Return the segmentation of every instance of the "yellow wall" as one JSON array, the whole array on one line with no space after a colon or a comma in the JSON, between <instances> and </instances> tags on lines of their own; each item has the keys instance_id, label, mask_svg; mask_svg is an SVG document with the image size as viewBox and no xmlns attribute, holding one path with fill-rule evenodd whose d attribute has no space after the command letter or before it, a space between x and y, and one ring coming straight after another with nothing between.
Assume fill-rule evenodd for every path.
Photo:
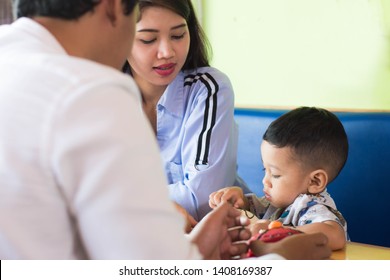
<instances>
[{"instance_id":1,"label":"yellow wall","mask_svg":"<svg viewBox=\"0 0 390 280\"><path fill-rule=\"evenodd\" d=\"M304 105L338 108L390 110L390 0L213 0L203 0L200 14L206 32L213 48L213 57L212 64L230 76L236 93L236 106L275 106L292 107Z\"/></svg>"}]
</instances>

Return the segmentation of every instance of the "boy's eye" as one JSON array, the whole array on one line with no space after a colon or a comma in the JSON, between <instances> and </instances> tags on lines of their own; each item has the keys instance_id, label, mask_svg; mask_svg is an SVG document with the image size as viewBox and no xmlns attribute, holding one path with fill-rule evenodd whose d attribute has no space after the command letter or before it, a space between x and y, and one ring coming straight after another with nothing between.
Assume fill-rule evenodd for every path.
<instances>
[{"instance_id":1,"label":"boy's eye","mask_svg":"<svg viewBox=\"0 0 390 280\"><path fill-rule=\"evenodd\" d=\"M268 172L269 175L267 176L270 176L275 179L277 179L281 177L281 175L272 174L272 170L268 170L268 171L267 173L267 169L263 167L262 170L265 174L266 176Z\"/></svg>"}]
</instances>

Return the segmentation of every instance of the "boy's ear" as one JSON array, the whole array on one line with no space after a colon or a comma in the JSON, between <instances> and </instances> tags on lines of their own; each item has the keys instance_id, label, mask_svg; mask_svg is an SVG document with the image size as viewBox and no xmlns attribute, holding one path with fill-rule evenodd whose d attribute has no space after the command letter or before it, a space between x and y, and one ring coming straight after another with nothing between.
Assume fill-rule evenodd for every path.
<instances>
[{"instance_id":1,"label":"boy's ear","mask_svg":"<svg viewBox=\"0 0 390 280\"><path fill-rule=\"evenodd\" d=\"M328 181L328 175L326 171L322 169L318 169L313 171L310 173L310 181L308 189L308 193L312 194L316 194L321 192L326 188Z\"/></svg>"}]
</instances>

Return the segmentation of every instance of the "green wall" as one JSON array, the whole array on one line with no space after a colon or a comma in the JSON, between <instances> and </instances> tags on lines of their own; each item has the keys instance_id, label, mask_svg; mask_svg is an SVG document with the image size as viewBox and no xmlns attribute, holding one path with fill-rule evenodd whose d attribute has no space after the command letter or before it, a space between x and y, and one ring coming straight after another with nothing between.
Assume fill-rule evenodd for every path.
<instances>
[{"instance_id":1,"label":"green wall","mask_svg":"<svg viewBox=\"0 0 390 280\"><path fill-rule=\"evenodd\" d=\"M390 110L390 0L211 0L193 1L198 8L201 2L201 8L198 12L213 49L212 65L223 71L231 78L236 96L236 106L254 107L261 106L293 107L302 105L311 106L319 106L334 109L357 109Z\"/></svg>"}]
</instances>

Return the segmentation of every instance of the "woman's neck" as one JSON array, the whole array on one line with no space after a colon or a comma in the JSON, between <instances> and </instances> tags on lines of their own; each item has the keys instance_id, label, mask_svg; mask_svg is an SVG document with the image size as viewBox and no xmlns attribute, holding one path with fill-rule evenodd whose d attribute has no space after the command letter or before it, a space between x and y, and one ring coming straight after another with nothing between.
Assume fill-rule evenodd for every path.
<instances>
[{"instance_id":1,"label":"woman's neck","mask_svg":"<svg viewBox=\"0 0 390 280\"><path fill-rule=\"evenodd\" d=\"M156 106L159 100L167 87L167 85L163 85L161 86L152 84L136 75L137 74L133 74L133 77L139 88L141 92L143 105L144 104L145 106L145 104L149 106L152 105Z\"/></svg>"},{"instance_id":2,"label":"woman's neck","mask_svg":"<svg viewBox=\"0 0 390 280\"><path fill-rule=\"evenodd\" d=\"M156 107L161 97L164 93L168 85L160 86L154 85L134 75L134 78L141 92L142 100L142 107L145 114L148 118L151 125L155 133L157 133L157 116Z\"/></svg>"}]
</instances>

